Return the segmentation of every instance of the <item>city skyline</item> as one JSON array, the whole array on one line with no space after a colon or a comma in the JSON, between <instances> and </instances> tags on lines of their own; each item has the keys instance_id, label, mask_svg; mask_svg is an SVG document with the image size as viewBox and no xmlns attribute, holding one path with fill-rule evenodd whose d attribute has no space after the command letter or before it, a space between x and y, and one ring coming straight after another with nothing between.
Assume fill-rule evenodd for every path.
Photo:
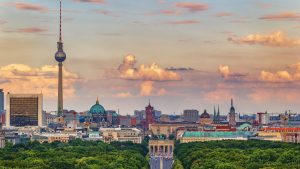
<instances>
[{"instance_id":1,"label":"city skyline","mask_svg":"<svg viewBox=\"0 0 300 169\"><path fill-rule=\"evenodd\" d=\"M81 111L88 110L99 95L101 105L108 109L120 110L121 114L132 114L135 109L143 109L147 104L149 97L155 109L162 110L164 114L181 113L185 109L197 109L201 112L206 108L211 115L214 105L220 105L221 113L228 114L230 106L230 98L234 98L236 111L245 114L267 111L271 113L288 111L299 112L300 106L299 96L300 64L299 58L300 50L300 35L298 31L300 16L296 8L300 3L296 0L285 3L279 0L271 1L248 0L243 3L236 1L227 2L223 1L193 0L159 0L143 1L131 0L124 2L117 0L63 0L64 24L63 37L68 57L63 67L64 81L64 108L71 110ZM45 0L41 1L32 0L14 1L2 0L0 4L0 48L2 52L0 67L0 86L5 92L18 93L44 93L45 110L56 110L57 102L57 80L58 68L53 58L58 32L58 1Z\"/></svg>"}]
</instances>

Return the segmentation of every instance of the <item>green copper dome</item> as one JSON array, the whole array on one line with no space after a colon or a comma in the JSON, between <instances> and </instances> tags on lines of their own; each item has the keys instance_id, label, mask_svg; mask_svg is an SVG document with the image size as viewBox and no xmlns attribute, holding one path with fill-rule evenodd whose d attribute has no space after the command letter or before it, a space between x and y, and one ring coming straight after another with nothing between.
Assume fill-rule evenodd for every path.
<instances>
[{"instance_id":1,"label":"green copper dome","mask_svg":"<svg viewBox=\"0 0 300 169\"><path fill-rule=\"evenodd\" d=\"M99 104L99 100L97 98L96 104L92 106L89 113L92 115L95 114L102 115L106 115L106 114L105 110L103 106Z\"/></svg>"}]
</instances>

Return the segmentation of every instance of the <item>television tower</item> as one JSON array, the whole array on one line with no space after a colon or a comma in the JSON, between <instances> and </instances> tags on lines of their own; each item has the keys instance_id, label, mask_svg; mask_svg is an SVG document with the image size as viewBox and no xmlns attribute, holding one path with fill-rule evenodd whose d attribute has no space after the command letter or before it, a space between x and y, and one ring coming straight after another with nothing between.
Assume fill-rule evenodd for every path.
<instances>
[{"instance_id":1,"label":"television tower","mask_svg":"<svg viewBox=\"0 0 300 169\"><path fill-rule=\"evenodd\" d=\"M63 74L62 70L63 64L61 64L65 61L66 57L66 53L63 50L62 33L62 9L61 0L60 1L60 15L59 32L59 41L57 42L57 46L58 50L55 54L55 59L58 63L59 70L58 75L58 105L57 114L59 118L62 118L63 116Z\"/></svg>"}]
</instances>

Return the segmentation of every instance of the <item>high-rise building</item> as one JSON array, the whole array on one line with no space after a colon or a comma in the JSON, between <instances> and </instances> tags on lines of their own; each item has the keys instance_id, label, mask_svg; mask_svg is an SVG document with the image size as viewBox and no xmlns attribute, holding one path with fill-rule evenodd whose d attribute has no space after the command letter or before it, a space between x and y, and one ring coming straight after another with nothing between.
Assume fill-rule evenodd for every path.
<instances>
[{"instance_id":1,"label":"high-rise building","mask_svg":"<svg viewBox=\"0 0 300 169\"><path fill-rule=\"evenodd\" d=\"M43 98L42 94L12 94L8 93L6 99L7 97L6 104L7 102L6 121L6 127L15 126L15 127L32 126L42 126L42 124Z\"/></svg>"},{"instance_id":2,"label":"high-rise building","mask_svg":"<svg viewBox=\"0 0 300 169\"><path fill-rule=\"evenodd\" d=\"M256 117L256 121L257 121L259 125L268 125L270 121L270 117L268 113L266 112L258 112Z\"/></svg>"},{"instance_id":3,"label":"high-rise building","mask_svg":"<svg viewBox=\"0 0 300 169\"><path fill-rule=\"evenodd\" d=\"M124 116L119 116L119 124L122 126L130 127L131 125L131 117L128 115Z\"/></svg>"},{"instance_id":4,"label":"high-rise building","mask_svg":"<svg viewBox=\"0 0 300 169\"><path fill-rule=\"evenodd\" d=\"M66 57L66 54L63 49L62 34L62 28L61 30L62 25L61 0L60 1L60 16L59 33L59 41L57 42L57 46L58 50L55 54L55 59L58 63L59 70L58 73L58 105L57 112L59 119L59 121L62 121L63 113L63 74L62 70L63 64L61 64L65 61Z\"/></svg>"},{"instance_id":5,"label":"high-rise building","mask_svg":"<svg viewBox=\"0 0 300 169\"><path fill-rule=\"evenodd\" d=\"M118 123L118 115L116 111L114 110L106 110L107 116L107 122L111 125L117 125Z\"/></svg>"},{"instance_id":6,"label":"high-rise building","mask_svg":"<svg viewBox=\"0 0 300 169\"><path fill-rule=\"evenodd\" d=\"M4 94L3 89L0 89L0 113L1 115L4 111Z\"/></svg>"},{"instance_id":7,"label":"high-rise building","mask_svg":"<svg viewBox=\"0 0 300 169\"><path fill-rule=\"evenodd\" d=\"M236 116L235 109L233 105L233 99L231 99L231 106L230 111L228 115L229 119L229 125L231 126L235 126L236 124Z\"/></svg>"},{"instance_id":8,"label":"high-rise building","mask_svg":"<svg viewBox=\"0 0 300 169\"><path fill-rule=\"evenodd\" d=\"M189 122L197 122L199 118L199 111L197 110L184 110L183 115L184 113L184 121Z\"/></svg>"},{"instance_id":9,"label":"high-rise building","mask_svg":"<svg viewBox=\"0 0 300 169\"><path fill-rule=\"evenodd\" d=\"M146 114L146 124L145 128L149 129L147 128L149 128L149 124L155 123L154 122L154 109L151 105L149 100L149 105L145 108Z\"/></svg>"}]
</instances>

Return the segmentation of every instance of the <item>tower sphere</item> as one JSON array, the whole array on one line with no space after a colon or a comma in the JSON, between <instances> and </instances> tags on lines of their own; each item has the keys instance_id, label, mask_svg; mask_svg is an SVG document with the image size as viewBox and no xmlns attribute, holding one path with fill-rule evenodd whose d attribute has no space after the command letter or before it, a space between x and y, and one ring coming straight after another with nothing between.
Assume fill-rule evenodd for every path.
<instances>
[{"instance_id":1,"label":"tower sphere","mask_svg":"<svg viewBox=\"0 0 300 169\"><path fill-rule=\"evenodd\" d=\"M65 61L66 57L66 53L64 51L60 50L58 50L55 54L55 58L57 62L61 62Z\"/></svg>"}]
</instances>

